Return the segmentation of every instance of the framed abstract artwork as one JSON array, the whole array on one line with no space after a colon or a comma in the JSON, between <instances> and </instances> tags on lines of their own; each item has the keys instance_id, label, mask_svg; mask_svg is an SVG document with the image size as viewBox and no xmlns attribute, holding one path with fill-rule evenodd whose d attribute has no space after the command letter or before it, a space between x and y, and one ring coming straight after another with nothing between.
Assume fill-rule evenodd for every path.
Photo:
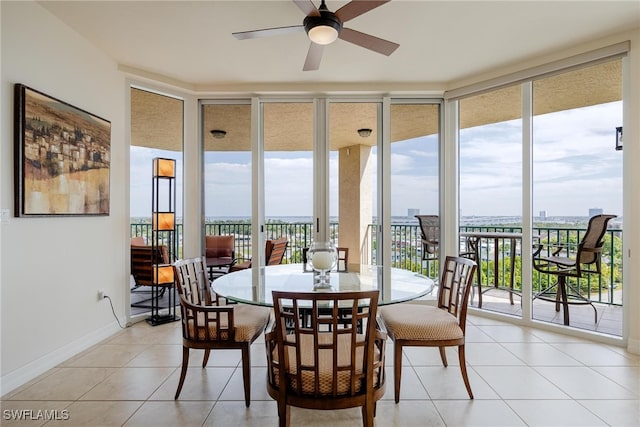
<instances>
[{"instance_id":1,"label":"framed abstract artwork","mask_svg":"<svg viewBox=\"0 0 640 427\"><path fill-rule=\"evenodd\" d=\"M76 216L109 215L110 199L110 163L111 123L95 115L21 84L15 84L15 135L14 168L15 217L42 216Z\"/></svg>"}]
</instances>

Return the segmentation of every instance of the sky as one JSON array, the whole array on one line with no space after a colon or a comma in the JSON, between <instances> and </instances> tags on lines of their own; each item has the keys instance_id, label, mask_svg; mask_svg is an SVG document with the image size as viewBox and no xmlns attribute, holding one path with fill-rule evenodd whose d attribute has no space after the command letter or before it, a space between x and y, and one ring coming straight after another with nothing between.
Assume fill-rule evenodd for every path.
<instances>
[{"instance_id":1,"label":"sky","mask_svg":"<svg viewBox=\"0 0 640 427\"><path fill-rule=\"evenodd\" d=\"M587 216L589 208L601 208L607 213L622 215L622 152L615 150L615 128L622 124L622 102L615 102L595 106L536 116L533 125L533 212L546 211L547 216ZM460 216L521 216L522 157L520 121L516 120L460 130ZM408 209L419 209L422 214L438 213L438 153L435 135L392 144L391 171L391 207L393 216L406 216ZM313 161L310 152L266 152L265 157L266 217L303 216L312 216L312 173ZM251 166L249 153L205 153L205 213L207 217L248 217L251 212ZM131 146L131 217L149 217L151 208L151 166L153 157L177 158L178 213L180 217L182 200L180 193L182 172L181 154ZM330 153L330 215L337 216L338 160L337 153ZM371 154L372 165L376 165L377 152L374 147ZM378 177L374 166L373 181Z\"/></svg>"}]
</instances>

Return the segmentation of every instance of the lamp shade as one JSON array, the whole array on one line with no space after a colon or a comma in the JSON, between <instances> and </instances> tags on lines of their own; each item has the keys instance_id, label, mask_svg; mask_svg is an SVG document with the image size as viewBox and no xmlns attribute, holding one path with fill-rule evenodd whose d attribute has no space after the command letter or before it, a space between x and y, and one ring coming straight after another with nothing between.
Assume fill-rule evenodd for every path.
<instances>
[{"instance_id":1,"label":"lamp shade","mask_svg":"<svg viewBox=\"0 0 640 427\"><path fill-rule=\"evenodd\" d=\"M152 227L154 231L173 231L175 224L175 214L171 212L158 212L153 214L152 219Z\"/></svg>"},{"instance_id":2,"label":"lamp shade","mask_svg":"<svg viewBox=\"0 0 640 427\"><path fill-rule=\"evenodd\" d=\"M309 29L308 36L314 43L322 45L327 45L333 42L337 39L339 34L337 29L331 26L327 25L319 25Z\"/></svg>"},{"instance_id":3,"label":"lamp shade","mask_svg":"<svg viewBox=\"0 0 640 427\"><path fill-rule=\"evenodd\" d=\"M170 284L174 283L174 271L173 266L169 265L154 265L154 276L153 280L154 285L163 285Z\"/></svg>"},{"instance_id":4,"label":"lamp shade","mask_svg":"<svg viewBox=\"0 0 640 427\"><path fill-rule=\"evenodd\" d=\"M174 178L175 176L175 160L171 159L159 158L153 158L153 172L155 177L159 177Z\"/></svg>"}]
</instances>

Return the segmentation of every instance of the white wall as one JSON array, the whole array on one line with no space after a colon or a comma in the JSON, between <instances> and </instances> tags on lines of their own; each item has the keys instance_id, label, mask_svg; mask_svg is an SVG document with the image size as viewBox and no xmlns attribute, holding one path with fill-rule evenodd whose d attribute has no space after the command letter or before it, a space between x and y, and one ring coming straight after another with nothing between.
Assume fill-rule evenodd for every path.
<instances>
[{"instance_id":1,"label":"white wall","mask_svg":"<svg viewBox=\"0 0 640 427\"><path fill-rule=\"evenodd\" d=\"M0 209L10 209L12 218L1 226L0 271L1 298L1 369L3 394L119 329L107 300L97 301L97 288L103 288L113 301L120 320L124 321L127 276L125 242L128 235L128 205L125 201L126 175L124 125L125 84L123 75L117 71L117 64L34 2L11 2L1 1L2 76L1 91ZM13 218L13 87L14 83L21 83L111 121L111 136L110 215L98 217Z\"/></svg>"}]
</instances>

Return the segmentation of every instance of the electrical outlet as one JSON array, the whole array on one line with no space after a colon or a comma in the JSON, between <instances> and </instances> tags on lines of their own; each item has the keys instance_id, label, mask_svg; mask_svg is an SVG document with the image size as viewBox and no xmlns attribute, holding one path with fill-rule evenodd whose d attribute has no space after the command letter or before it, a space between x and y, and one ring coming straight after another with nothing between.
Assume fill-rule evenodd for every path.
<instances>
[{"instance_id":1,"label":"electrical outlet","mask_svg":"<svg viewBox=\"0 0 640 427\"><path fill-rule=\"evenodd\" d=\"M105 293L103 289L98 289L98 300L101 300L105 298Z\"/></svg>"},{"instance_id":2,"label":"electrical outlet","mask_svg":"<svg viewBox=\"0 0 640 427\"><path fill-rule=\"evenodd\" d=\"M4 224L8 224L9 222L10 214L10 210L8 209L0 209L0 223Z\"/></svg>"}]
</instances>

